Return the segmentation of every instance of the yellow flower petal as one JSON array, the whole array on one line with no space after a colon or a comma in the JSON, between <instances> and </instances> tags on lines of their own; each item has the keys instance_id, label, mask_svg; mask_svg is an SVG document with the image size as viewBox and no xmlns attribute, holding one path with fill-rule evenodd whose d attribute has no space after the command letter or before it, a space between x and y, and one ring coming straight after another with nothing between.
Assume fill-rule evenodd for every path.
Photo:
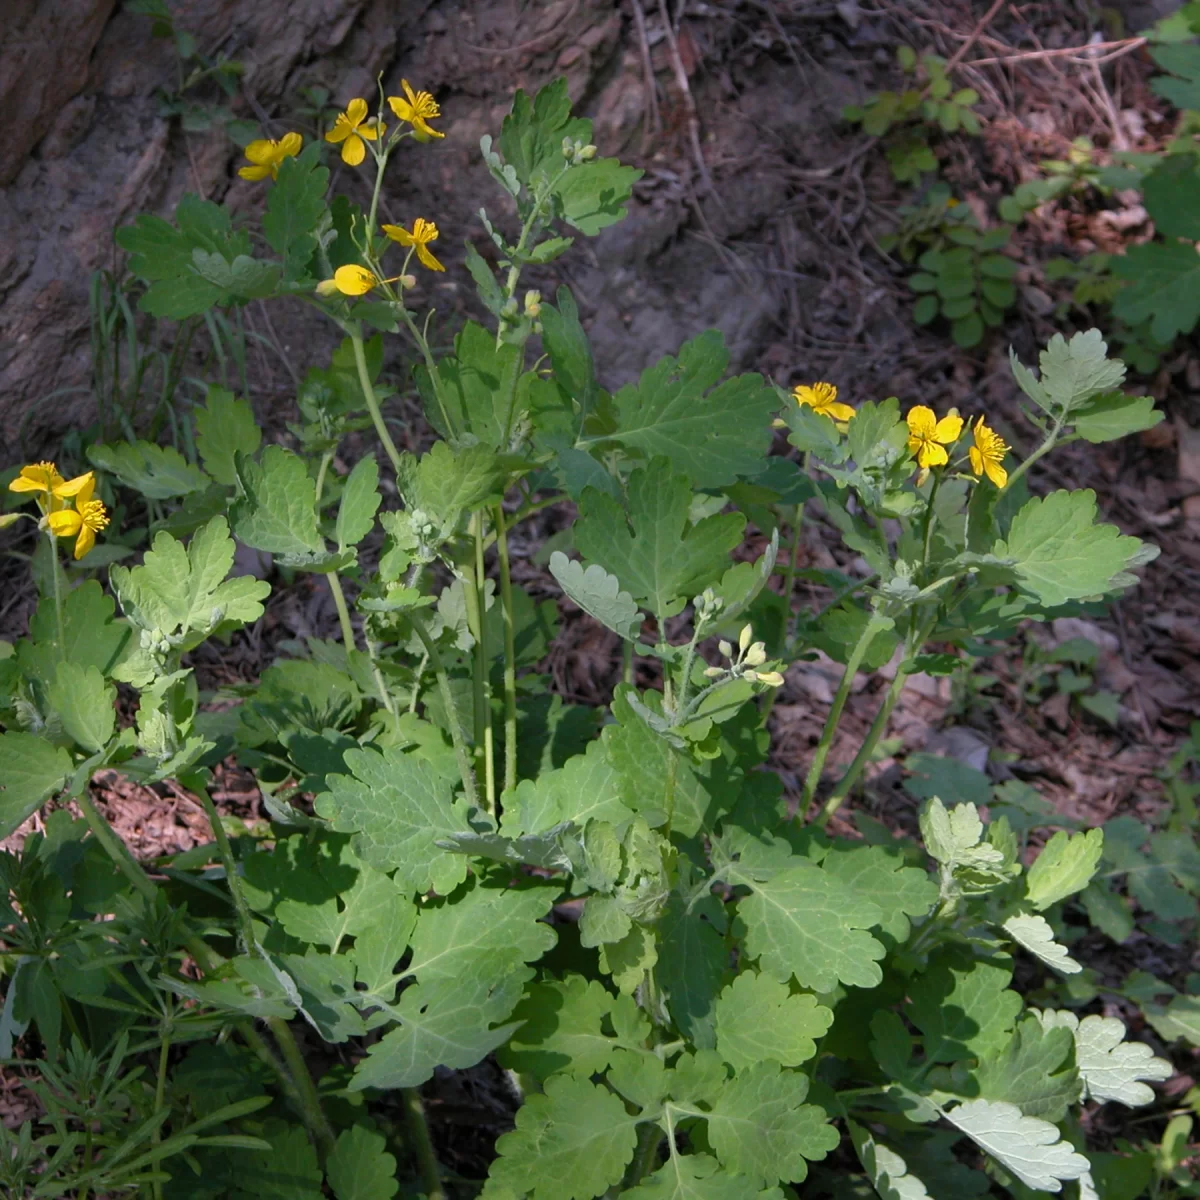
<instances>
[{"instance_id":1,"label":"yellow flower petal","mask_svg":"<svg viewBox=\"0 0 1200 1200\"><path fill-rule=\"evenodd\" d=\"M59 484L53 488L54 494L60 497L79 497L83 503L90 499L94 488L94 472L89 471L70 480ZM86 495L82 494L86 491Z\"/></svg>"},{"instance_id":2,"label":"yellow flower petal","mask_svg":"<svg viewBox=\"0 0 1200 1200\"><path fill-rule=\"evenodd\" d=\"M925 469L946 464L949 460L948 453L943 446L931 440L923 440L917 453L917 460L920 467Z\"/></svg>"},{"instance_id":3,"label":"yellow flower petal","mask_svg":"<svg viewBox=\"0 0 1200 1200\"><path fill-rule=\"evenodd\" d=\"M906 421L911 434L916 438L921 439L932 437L935 433L937 426L936 416L932 409L923 405L917 405L910 409L906 417Z\"/></svg>"},{"instance_id":4,"label":"yellow flower petal","mask_svg":"<svg viewBox=\"0 0 1200 1200\"><path fill-rule=\"evenodd\" d=\"M266 178L272 174L272 168L268 166L254 165L240 167L237 174L242 178L251 181L260 181Z\"/></svg>"},{"instance_id":5,"label":"yellow flower petal","mask_svg":"<svg viewBox=\"0 0 1200 1200\"><path fill-rule=\"evenodd\" d=\"M368 115L368 107L366 101L361 98L355 98L348 103L344 114L352 129L360 125Z\"/></svg>"},{"instance_id":6,"label":"yellow flower petal","mask_svg":"<svg viewBox=\"0 0 1200 1200\"><path fill-rule=\"evenodd\" d=\"M991 481L998 489L1002 489L1006 487L1008 476L1006 469L994 460L987 460L984 465L984 469L988 477Z\"/></svg>"},{"instance_id":7,"label":"yellow flower petal","mask_svg":"<svg viewBox=\"0 0 1200 1200\"><path fill-rule=\"evenodd\" d=\"M830 402L824 411L832 418L836 421L843 421L848 422L855 414L855 410L851 405L839 402Z\"/></svg>"},{"instance_id":8,"label":"yellow flower petal","mask_svg":"<svg viewBox=\"0 0 1200 1200\"><path fill-rule=\"evenodd\" d=\"M426 268L434 271L443 272L445 268L433 255L427 248L425 243L417 244L416 253L419 260Z\"/></svg>"},{"instance_id":9,"label":"yellow flower petal","mask_svg":"<svg viewBox=\"0 0 1200 1200\"><path fill-rule=\"evenodd\" d=\"M365 144L356 132L344 140L341 152L341 156L346 165L357 166L363 162L366 156Z\"/></svg>"},{"instance_id":10,"label":"yellow flower petal","mask_svg":"<svg viewBox=\"0 0 1200 1200\"><path fill-rule=\"evenodd\" d=\"M375 118L372 118L357 128L356 132L363 138L373 141L382 136L386 133L386 126L378 123Z\"/></svg>"},{"instance_id":11,"label":"yellow flower petal","mask_svg":"<svg viewBox=\"0 0 1200 1200\"><path fill-rule=\"evenodd\" d=\"M985 464L985 460L975 445L968 448L968 455L972 472L975 476L980 476L984 474Z\"/></svg>"},{"instance_id":12,"label":"yellow flower petal","mask_svg":"<svg viewBox=\"0 0 1200 1200\"><path fill-rule=\"evenodd\" d=\"M383 224L381 227L385 235L390 239L403 246L410 246L414 244L414 239L412 234L402 226L387 224Z\"/></svg>"},{"instance_id":13,"label":"yellow flower petal","mask_svg":"<svg viewBox=\"0 0 1200 1200\"><path fill-rule=\"evenodd\" d=\"M334 274L335 285L339 291L346 295L354 296L363 295L376 286L379 282L378 278L369 270L357 264L349 264L338 268Z\"/></svg>"},{"instance_id":14,"label":"yellow flower petal","mask_svg":"<svg viewBox=\"0 0 1200 1200\"><path fill-rule=\"evenodd\" d=\"M951 445L960 437L964 422L962 418L956 414L946 416L937 422L933 435L936 441L945 445Z\"/></svg>"},{"instance_id":15,"label":"yellow flower petal","mask_svg":"<svg viewBox=\"0 0 1200 1200\"><path fill-rule=\"evenodd\" d=\"M347 120L346 113L338 114L332 127L324 135L326 142L336 143L346 140L354 131L354 126Z\"/></svg>"},{"instance_id":16,"label":"yellow flower petal","mask_svg":"<svg viewBox=\"0 0 1200 1200\"><path fill-rule=\"evenodd\" d=\"M303 136L296 132L289 132L280 139L278 145L280 158L296 156L303 148Z\"/></svg>"},{"instance_id":17,"label":"yellow flower petal","mask_svg":"<svg viewBox=\"0 0 1200 1200\"><path fill-rule=\"evenodd\" d=\"M268 165L277 159L277 143L269 139L258 139L250 142L245 148L244 155L252 164L261 165Z\"/></svg>"},{"instance_id":18,"label":"yellow flower petal","mask_svg":"<svg viewBox=\"0 0 1200 1200\"><path fill-rule=\"evenodd\" d=\"M64 509L59 511L51 513L46 517L47 525L55 536L62 537L68 537L76 535L83 526L82 516L74 509Z\"/></svg>"},{"instance_id":19,"label":"yellow flower petal","mask_svg":"<svg viewBox=\"0 0 1200 1200\"><path fill-rule=\"evenodd\" d=\"M84 523L81 527L77 538L73 554L74 560L80 560L94 547L96 539L95 533L89 525Z\"/></svg>"}]
</instances>

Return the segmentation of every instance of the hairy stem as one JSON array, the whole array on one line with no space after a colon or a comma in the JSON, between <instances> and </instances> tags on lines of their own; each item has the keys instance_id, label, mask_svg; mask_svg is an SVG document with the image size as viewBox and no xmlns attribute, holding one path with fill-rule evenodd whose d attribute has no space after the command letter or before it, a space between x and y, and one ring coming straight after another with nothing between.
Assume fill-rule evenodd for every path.
<instances>
[{"instance_id":1,"label":"hairy stem","mask_svg":"<svg viewBox=\"0 0 1200 1200\"><path fill-rule=\"evenodd\" d=\"M61 661L65 654L65 635L63 613L62 586L61 573L62 569L59 560L56 536L47 529L47 535L49 542L49 547L58 644L58 656Z\"/></svg>"},{"instance_id":2,"label":"hairy stem","mask_svg":"<svg viewBox=\"0 0 1200 1200\"><path fill-rule=\"evenodd\" d=\"M336 1138L328 1119L323 1110L314 1081L293 1034L286 1021L278 1017L269 1017L266 1022L282 1053L290 1076L295 1086L296 1094L305 1125L317 1143L320 1156L323 1161L333 1151Z\"/></svg>"},{"instance_id":3,"label":"hairy stem","mask_svg":"<svg viewBox=\"0 0 1200 1200\"><path fill-rule=\"evenodd\" d=\"M330 589L338 616L342 639L345 648L348 653L356 648L356 641L344 592L337 572L332 571L327 574Z\"/></svg>"},{"instance_id":4,"label":"hairy stem","mask_svg":"<svg viewBox=\"0 0 1200 1200\"><path fill-rule=\"evenodd\" d=\"M498 551L501 597L504 632L504 664L505 742L504 792L516 788L517 760L517 724L515 624L508 541L502 504L497 503L493 511Z\"/></svg>"},{"instance_id":5,"label":"hairy stem","mask_svg":"<svg viewBox=\"0 0 1200 1200\"><path fill-rule=\"evenodd\" d=\"M361 330L355 328L349 332L360 384L366 404L379 439L392 464L394 470L399 476L401 469L401 458L386 426L372 382L366 360L365 351Z\"/></svg>"},{"instance_id":6,"label":"hairy stem","mask_svg":"<svg viewBox=\"0 0 1200 1200\"><path fill-rule=\"evenodd\" d=\"M416 1159L424 1185L424 1190L427 1200L447 1200L447 1194L441 1184L441 1170L432 1141L421 1096L416 1088L409 1087L400 1089L408 1141Z\"/></svg>"},{"instance_id":7,"label":"hairy stem","mask_svg":"<svg viewBox=\"0 0 1200 1200\"><path fill-rule=\"evenodd\" d=\"M887 622L877 616L872 616L868 621L848 660L819 742L808 772L799 811L805 814L811 804L819 784L823 768L850 691L854 678L875 636L888 626Z\"/></svg>"},{"instance_id":8,"label":"hairy stem","mask_svg":"<svg viewBox=\"0 0 1200 1200\"><path fill-rule=\"evenodd\" d=\"M1041 445L1009 474L1003 491L1010 489L1029 469L1036 462L1051 450L1057 443L1063 427L1064 421L1061 417L1055 420L1051 430Z\"/></svg>"},{"instance_id":9,"label":"hairy stem","mask_svg":"<svg viewBox=\"0 0 1200 1200\"><path fill-rule=\"evenodd\" d=\"M816 824L823 828L851 791L874 752L886 728L888 721L909 674L901 665L897 670L865 739L855 757L825 803L816 819Z\"/></svg>"}]
</instances>

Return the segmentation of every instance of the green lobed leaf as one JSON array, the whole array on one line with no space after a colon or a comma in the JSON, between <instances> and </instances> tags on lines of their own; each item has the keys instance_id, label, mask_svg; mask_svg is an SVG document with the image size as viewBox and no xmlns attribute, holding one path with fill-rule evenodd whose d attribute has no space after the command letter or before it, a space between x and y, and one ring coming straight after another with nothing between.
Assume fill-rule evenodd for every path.
<instances>
[{"instance_id":1,"label":"green lobed leaf","mask_svg":"<svg viewBox=\"0 0 1200 1200\"><path fill-rule=\"evenodd\" d=\"M0 838L7 838L19 826L47 799L64 785L72 770L72 761L66 750L34 734L10 730L0 734Z\"/></svg>"},{"instance_id":2,"label":"green lobed leaf","mask_svg":"<svg viewBox=\"0 0 1200 1200\"><path fill-rule=\"evenodd\" d=\"M240 453L247 456L255 455L261 443L262 432L256 423L250 403L218 385L209 385L204 406L195 410L196 447L208 475L222 485L233 486L236 482L236 455Z\"/></svg>"},{"instance_id":3,"label":"green lobed leaf","mask_svg":"<svg viewBox=\"0 0 1200 1200\"><path fill-rule=\"evenodd\" d=\"M423 760L392 746L383 750L348 750L344 758L353 776L333 775L327 778L328 791L317 797L313 807L339 831L353 833L355 850L365 861L383 871L395 870L395 878L408 892L447 894L467 876L467 859L437 847L437 840L471 831L464 811L453 802L450 783Z\"/></svg>"},{"instance_id":4,"label":"green lobed leaf","mask_svg":"<svg viewBox=\"0 0 1200 1200\"><path fill-rule=\"evenodd\" d=\"M323 554L326 548L317 523L315 485L302 458L278 445L270 445L264 451L259 462L243 457L238 459L238 476L244 493L231 508L230 518L234 534L247 545L274 554L297 556Z\"/></svg>"},{"instance_id":5,"label":"green lobed leaf","mask_svg":"<svg viewBox=\"0 0 1200 1200\"><path fill-rule=\"evenodd\" d=\"M1125 377L1125 366L1120 360L1107 358L1107 346L1098 328L1074 334L1069 341L1060 334L1055 334L1039 356L1040 379L1019 362L1014 351L1010 349L1010 366L1020 387L1040 407L1056 416L1067 417L1096 396L1119 388Z\"/></svg>"},{"instance_id":6,"label":"green lobed leaf","mask_svg":"<svg viewBox=\"0 0 1200 1200\"><path fill-rule=\"evenodd\" d=\"M751 970L743 970L721 993L715 1008L717 1049L724 1060L737 1071L761 1062L775 1062L786 1067L797 1066L816 1055L816 1041L826 1033L833 1021L833 1013L808 993L791 994L787 986L770 976Z\"/></svg>"},{"instance_id":7,"label":"green lobed leaf","mask_svg":"<svg viewBox=\"0 0 1200 1200\"><path fill-rule=\"evenodd\" d=\"M1130 396L1122 392L1111 392L1094 398L1072 416L1074 431L1091 444L1099 444L1152 428L1164 420L1165 414L1155 407L1154 396Z\"/></svg>"},{"instance_id":8,"label":"green lobed leaf","mask_svg":"<svg viewBox=\"0 0 1200 1200\"><path fill-rule=\"evenodd\" d=\"M633 472L628 481L626 510L613 497L588 488L580 504L581 516L574 526L575 542L582 555L616 576L638 603L646 603L660 620L680 612L687 600L721 577L728 565L728 553L740 541L746 520L741 514L711 515L690 526L688 520L692 496L687 477L670 474L667 460L659 458Z\"/></svg>"},{"instance_id":9,"label":"green lobed leaf","mask_svg":"<svg viewBox=\"0 0 1200 1200\"><path fill-rule=\"evenodd\" d=\"M690 905L677 893L673 892L659 921L660 942L656 978L665 993L666 1006L677 1028L697 1049L713 1049L716 1044L716 1001L723 982L730 974L729 954L722 936L727 922L724 907L715 896L706 896Z\"/></svg>"},{"instance_id":10,"label":"green lobed leaf","mask_svg":"<svg viewBox=\"0 0 1200 1200\"><path fill-rule=\"evenodd\" d=\"M543 1079L563 1070L585 1078L607 1070L617 1049L640 1050L650 1028L631 997L612 995L601 982L577 974L533 985L511 1016L523 1024L500 1053L500 1059L507 1068L532 1074ZM611 1020L614 1032L607 1033L604 1025Z\"/></svg>"},{"instance_id":11,"label":"green lobed leaf","mask_svg":"<svg viewBox=\"0 0 1200 1200\"><path fill-rule=\"evenodd\" d=\"M924 1183L909 1171L907 1162L896 1152L877 1142L868 1130L852 1121L847 1121L847 1128L859 1160L880 1200L930 1200L930 1195Z\"/></svg>"},{"instance_id":12,"label":"green lobed leaf","mask_svg":"<svg viewBox=\"0 0 1200 1200\"><path fill-rule=\"evenodd\" d=\"M620 581L597 564L593 564L584 569L583 565L569 559L560 550L551 554L549 565L551 573L572 601L591 616L627 640L635 642L639 635L644 617L628 592L620 590Z\"/></svg>"},{"instance_id":13,"label":"green lobed leaf","mask_svg":"<svg viewBox=\"0 0 1200 1200\"><path fill-rule=\"evenodd\" d=\"M108 445L99 443L88 446L88 457L93 466L119 479L122 483L150 499L166 499L202 491L210 485L210 479L203 471L191 464L173 447L161 447L145 440L134 443L124 442Z\"/></svg>"},{"instance_id":14,"label":"green lobed leaf","mask_svg":"<svg viewBox=\"0 0 1200 1200\"><path fill-rule=\"evenodd\" d=\"M359 1063L349 1087L351 1091L416 1087L430 1079L438 1066L461 1070L474 1065L506 1041L518 1026L514 1023L501 1024L511 1013L531 972L526 968L496 979L489 971L407 988L388 1012L400 1023L370 1048L366 1058Z\"/></svg>"},{"instance_id":15,"label":"green lobed leaf","mask_svg":"<svg viewBox=\"0 0 1200 1200\"><path fill-rule=\"evenodd\" d=\"M1095 523L1096 509L1095 494L1090 488L1073 491L1060 490L1028 501L1014 516L1007 539L996 542L993 552L998 558L1010 559L1019 584L1047 607L1117 591L1128 583L1125 574L1131 566L1147 561L1144 553L1157 550L1121 533L1115 526Z\"/></svg>"},{"instance_id":16,"label":"green lobed leaf","mask_svg":"<svg viewBox=\"0 0 1200 1200\"><path fill-rule=\"evenodd\" d=\"M840 1138L820 1106L802 1103L808 1094L809 1078L798 1072L784 1071L776 1063L761 1063L737 1074L722 1088L707 1118L708 1139L722 1165L731 1172L744 1175L765 1187L780 1182L801 1182L807 1177L807 1162L821 1160L836 1147Z\"/></svg>"},{"instance_id":17,"label":"green lobed leaf","mask_svg":"<svg viewBox=\"0 0 1200 1200\"><path fill-rule=\"evenodd\" d=\"M521 891L505 886L487 886L475 880L463 891L422 904L411 942L411 958L402 975L415 975L421 984L454 982L459 977L474 972L501 974L542 957L558 941L554 928L544 921L557 895L554 887L536 887Z\"/></svg>"},{"instance_id":18,"label":"green lobed leaf","mask_svg":"<svg viewBox=\"0 0 1200 1200\"><path fill-rule=\"evenodd\" d=\"M543 343L551 361L555 379L563 389L579 406L581 422L594 410L598 396L594 363L590 345L579 319L577 303L569 289L563 285L556 291L556 305L543 304L541 316Z\"/></svg>"},{"instance_id":19,"label":"green lobed leaf","mask_svg":"<svg viewBox=\"0 0 1200 1200\"><path fill-rule=\"evenodd\" d=\"M358 938L387 922L410 930L416 915L406 894L396 882L382 871L375 869L348 852L342 865L351 867L355 873L352 883L346 884L343 875L334 874L336 884L316 891L316 895L289 898L281 901L276 908L276 916L289 935L302 941L328 947L335 953L347 936Z\"/></svg>"},{"instance_id":20,"label":"green lobed leaf","mask_svg":"<svg viewBox=\"0 0 1200 1200\"><path fill-rule=\"evenodd\" d=\"M381 503L378 487L379 473L377 462L373 455L368 455L357 462L345 482L336 522L334 536L341 551L360 543L373 528L375 515Z\"/></svg>"},{"instance_id":21,"label":"green lobed leaf","mask_svg":"<svg viewBox=\"0 0 1200 1200\"><path fill-rule=\"evenodd\" d=\"M1150 1046L1140 1042L1125 1042L1126 1026L1118 1018L1090 1015L1081 1019L1069 1011L1033 1010L1036 1017L1047 1030L1072 1032L1074 1038L1076 1063L1083 1086L1083 1095L1102 1102L1115 1101L1131 1107L1148 1105L1154 1101L1155 1094L1145 1081L1164 1082L1174 1074L1174 1068L1168 1060L1155 1056Z\"/></svg>"},{"instance_id":22,"label":"green lobed leaf","mask_svg":"<svg viewBox=\"0 0 1200 1200\"><path fill-rule=\"evenodd\" d=\"M1089 1161L1064 1140L1056 1126L1046 1121L1023 1115L1017 1105L978 1098L945 1112L946 1118L986 1152L996 1159L1027 1187L1042 1191L1060 1192L1064 1181L1077 1180L1089 1170Z\"/></svg>"},{"instance_id":23,"label":"green lobed leaf","mask_svg":"<svg viewBox=\"0 0 1200 1200\"><path fill-rule=\"evenodd\" d=\"M586 1080L569 1075L558 1075L547 1080L543 1094L529 1095L517 1113L515 1129L501 1136L496 1143L497 1156L490 1168L489 1179L508 1186L519 1195L528 1195L534 1200L590 1200L620 1182L637 1144L636 1118L629 1116L619 1096Z\"/></svg>"},{"instance_id":24,"label":"green lobed leaf","mask_svg":"<svg viewBox=\"0 0 1200 1200\"><path fill-rule=\"evenodd\" d=\"M1008 1042L1014 1022L1022 1006L1021 996L1007 987L1012 977L1011 961L1006 958L981 958L962 950L943 950L933 957L928 968L909 986L909 1003L905 1012L923 1034L926 1057L930 1062L949 1062L972 1057L980 1059L999 1053Z\"/></svg>"},{"instance_id":25,"label":"green lobed leaf","mask_svg":"<svg viewBox=\"0 0 1200 1200\"><path fill-rule=\"evenodd\" d=\"M614 439L650 457L666 457L672 471L686 475L695 488L710 488L733 483L738 475L757 474L771 441L770 417L779 404L774 390L758 374L745 374L720 383L730 360L721 332L710 329L682 345L677 359L668 355L642 373L637 383L624 386L613 398L620 417Z\"/></svg>"},{"instance_id":26,"label":"green lobed leaf","mask_svg":"<svg viewBox=\"0 0 1200 1200\"><path fill-rule=\"evenodd\" d=\"M627 214L626 205L632 193L633 184L645 174L641 169L625 166L614 158L597 158L569 169L559 180L553 190L560 203L562 220L588 236L594 236L604 229L624 219Z\"/></svg>"},{"instance_id":27,"label":"green lobed leaf","mask_svg":"<svg viewBox=\"0 0 1200 1200\"><path fill-rule=\"evenodd\" d=\"M49 703L62 720L64 730L85 752L94 753L105 748L114 731L116 722L115 702L117 689L106 684L100 670L93 665L86 666L69 660L58 663L55 679L48 690Z\"/></svg>"},{"instance_id":28,"label":"green lobed leaf","mask_svg":"<svg viewBox=\"0 0 1200 1200\"><path fill-rule=\"evenodd\" d=\"M519 347L506 342L497 345L495 335L474 321L468 321L455 339L454 355L442 358L437 366L437 388L426 372L418 372L427 414L443 436L470 434L483 446L494 451L505 449L521 413L517 409L517 375L521 368Z\"/></svg>"},{"instance_id":29,"label":"green lobed leaf","mask_svg":"<svg viewBox=\"0 0 1200 1200\"><path fill-rule=\"evenodd\" d=\"M1176 335L1189 333L1200 319L1200 256L1188 242L1130 244L1123 254L1112 259L1112 273L1127 284L1115 294L1113 313L1132 327L1148 322L1151 334L1159 343L1170 343Z\"/></svg>"},{"instance_id":30,"label":"green lobed leaf","mask_svg":"<svg viewBox=\"0 0 1200 1200\"><path fill-rule=\"evenodd\" d=\"M911 930L910 917L927 915L938 899L938 887L925 870L906 865L900 854L882 846L867 846L838 844L822 860L823 869L849 887L857 895L873 901L884 915L879 927L899 943L906 941Z\"/></svg>"},{"instance_id":31,"label":"green lobed leaf","mask_svg":"<svg viewBox=\"0 0 1200 1200\"><path fill-rule=\"evenodd\" d=\"M482 506L502 493L506 476L504 464L488 446L478 444L455 450L447 442L438 441L400 483L407 507L422 510L440 527L443 539L451 536L463 514Z\"/></svg>"},{"instance_id":32,"label":"green lobed leaf","mask_svg":"<svg viewBox=\"0 0 1200 1200\"><path fill-rule=\"evenodd\" d=\"M1001 1052L982 1059L975 1073L981 1098L1015 1104L1023 1114L1054 1122L1062 1120L1069 1106L1081 1099L1080 1075L1073 1061L1074 1044L1068 1029L1043 1025L1036 1015L1027 1015L1018 1023L1009 1042Z\"/></svg>"},{"instance_id":33,"label":"green lobed leaf","mask_svg":"<svg viewBox=\"0 0 1200 1200\"><path fill-rule=\"evenodd\" d=\"M311 142L299 155L285 158L279 166L278 175L268 194L267 204L262 221L263 233L268 243L283 260L285 280L293 281L303 278L317 245L317 228L326 212L325 195L329 180L329 169L320 165L321 147L319 142Z\"/></svg>"},{"instance_id":34,"label":"green lobed leaf","mask_svg":"<svg viewBox=\"0 0 1200 1200\"><path fill-rule=\"evenodd\" d=\"M58 626L53 598L47 597L40 601L30 622L30 640L23 640L17 644L17 657L23 674L41 679L47 686L53 680L59 660L66 660L85 666L96 666L107 678L129 643L130 629L124 620L114 620L115 602L96 580L86 580L63 597L62 612L64 642L59 646Z\"/></svg>"},{"instance_id":35,"label":"green lobed leaf","mask_svg":"<svg viewBox=\"0 0 1200 1200\"><path fill-rule=\"evenodd\" d=\"M271 591L268 583L246 576L225 580L234 560L234 546L224 517L218 515L196 532L187 547L164 531L157 534L141 565L132 569L115 566L110 569L110 578L128 615L144 630L159 630L166 634L194 632L206 634L225 622L251 623L263 615L261 600Z\"/></svg>"},{"instance_id":36,"label":"green lobed leaf","mask_svg":"<svg viewBox=\"0 0 1200 1200\"><path fill-rule=\"evenodd\" d=\"M759 961L759 968L785 983L794 976L801 986L825 993L840 983L863 987L875 987L883 977L878 961L884 957L885 947L865 930L883 921L881 907L853 890L835 876L806 860L797 859L781 870L764 869L743 863L726 866L722 873L727 882L747 885L752 893L738 902L738 921L744 930L745 953Z\"/></svg>"},{"instance_id":37,"label":"green lobed leaf","mask_svg":"<svg viewBox=\"0 0 1200 1200\"><path fill-rule=\"evenodd\" d=\"M280 269L275 265L244 254L235 255L230 261L223 253L212 253L196 248L191 254L197 275L221 289L225 303L234 298L242 300L261 299L272 294L276 289L281 277Z\"/></svg>"},{"instance_id":38,"label":"green lobed leaf","mask_svg":"<svg viewBox=\"0 0 1200 1200\"><path fill-rule=\"evenodd\" d=\"M1026 895L1029 902L1039 911L1043 911L1057 902L1084 889L1094 876L1104 849L1104 834L1102 829L1098 828L1073 835L1064 830L1057 831L1042 849L1026 875Z\"/></svg>"},{"instance_id":39,"label":"green lobed leaf","mask_svg":"<svg viewBox=\"0 0 1200 1200\"><path fill-rule=\"evenodd\" d=\"M740 1175L735 1176L722 1171L717 1160L710 1155L693 1153L687 1155L673 1154L665 1165L644 1178L637 1187L621 1193L628 1200L772 1200L783 1195L777 1188L763 1193L750 1179Z\"/></svg>"},{"instance_id":40,"label":"green lobed leaf","mask_svg":"<svg viewBox=\"0 0 1200 1200\"><path fill-rule=\"evenodd\" d=\"M1053 928L1045 918L1038 915L1020 914L1007 918L1001 927L1016 942L1044 963L1064 975L1078 974L1083 969L1080 963L1071 957L1066 947L1055 941Z\"/></svg>"},{"instance_id":41,"label":"green lobed leaf","mask_svg":"<svg viewBox=\"0 0 1200 1200\"><path fill-rule=\"evenodd\" d=\"M1200 217L1196 214L1200 202L1200 177L1193 155L1177 154L1163 157L1155 168L1146 174L1142 182L1143 199L1157 233L1168 238L1185 238L1194 243L1200 239Z\"/></svg>"},{"instance_id":42,"label":"green lobed leaf","mask_svg":"<svg viewBox=\"0 0 1200 1200\"><path fill-rule=\"evenodd\" d=\"M387 1142L384 1135L360 1125L354 1125L340 1132L336 1143L325 1164L326 1180L337 1200L390 1200L400 1190L396 1177L397 1161L386 1149Z\"/></svg>"}]
</instances>

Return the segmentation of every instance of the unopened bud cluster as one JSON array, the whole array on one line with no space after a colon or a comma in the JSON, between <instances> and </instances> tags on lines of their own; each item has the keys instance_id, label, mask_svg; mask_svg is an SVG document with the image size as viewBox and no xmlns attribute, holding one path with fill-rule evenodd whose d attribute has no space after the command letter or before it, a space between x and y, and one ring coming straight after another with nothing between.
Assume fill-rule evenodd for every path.
<instances>
[{"instance_id":1,"label":"unopened bud cluster","mask_svg":"<svg viewBox=\"0 0 1200 1200\"><path fill-rule=\"evenodd\" d=\"M718 644L718 650L722 657L730 661L729 667L709 667L704 672L707 677L715 679L727 674L741 678L751 683L756 682L772 687L782 686L784 679L779 671L757 671L767 660L765 643L752 641L752 627L748 623L740 631L736 656L732 644L723 639Z\"/></svg>"},{"instance_id":2,"label":"unopened bud cluster","mask_svg":"<svg viewBox=\"0 0 1200 1200\"><path fill-rule=\"evenodd\" d=\"M592 144L584 144L581 140L564 137L562 143L562 155L573 167L594 159L597 153L597 147Z\"/></svg>"}]
</instances>

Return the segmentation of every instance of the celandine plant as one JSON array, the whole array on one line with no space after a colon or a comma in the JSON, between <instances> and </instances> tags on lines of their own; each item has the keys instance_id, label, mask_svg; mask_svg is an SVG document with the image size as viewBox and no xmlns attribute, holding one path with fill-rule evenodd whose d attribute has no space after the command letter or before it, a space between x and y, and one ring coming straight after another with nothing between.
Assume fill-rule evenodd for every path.
<instances>
[{"instance_id":1,"label":"celandine plant","mask_svg":"<svg viewBox=\"0 0 1200 1200\"><path fill-rule=\"evenodd\" d=\"M1123 370L1095 331L1050 342L1035 373L1012 359L1040 444L1020 463L986 418L887 401L849 406L824 382L785 393L752 373L729 378L721 334L705 331L613 395L600 386L572 293L521 293L521 274L621 219L637 171L598 155L561 82L517 99L484 157L516 219L484 220L497 266L468 247L468 265L491 324L466 323L449 355L435 352L419 299L440 233L431 214L379 227L377 203L404 144L438 137L436 102L407 86L373 114L355 98L324 137L374 176L368 209L328 192L322 147L293 135L249 145L243 174L269 188L259 239L212 203L185 196L172 223L146 214L116 235L146 287L143 311L175 320L256 299L288 296L319 309L344 335L329 367L308 369L299 390L292 448L264 442L247 401L212 386L182 452L143 441L90 446L91 471L67 483L49 463L23 468L11 486L37 499L48 539L72 535L83 566L127 555L139 503L122 497L113 526L93 493L144 498L150 545L139 561L65 587L55 556L29 634L0 658L0 834L57 796L44 830L0 860L8 900L1 1053L36 1030L52 1128L7 1136L0 1172L15 1196L141 1190L163 1196L392 1197L412 1169L427 1196L752 1200L869 1183L883 1198L1030 1190L1107 1196L1126 1159L1087 1153L1078 1118L1085 1102L1145 1105L1172 1068L1110 1017L1026 1005L1013 972L1052 1001L1081 966L1070 954L1064 910L1097 872L1103 832L1055 833L1026 868L1028 831L945 796L922 812L923 847L862 820L862 839L830 837L826 824L863 774L908 676L961 670L1019 624L1121 592L1156 551L1097 519L1091 490L1028 494L1027 471L1058 444L1112 440L1160 420L1151 400L1122 393ZM325 575L340 617L341 641L288 642L256 685L220 693L232 706L205 708L187 654L260 618L269 585L231 572L235 537L291 570ZM569 501L579 512L548 561L564 597L623 640L625 675L606 714L564 701L537 668L557 630L557 608L513 583L509 532L541 508ZM512 1130L500 1137L486 1182L454 1179L437 1162L417 1090L439 1068L468 1068L495 1052L522 1097ZM210 815L216 844L139 864L109 827L87 792L94 772L113 767L134 780L194 793ZM769 769L766 719L788 663L816 647L845 666L795 817ZM383 414L382 336L405 338L436 443L420 457L398 451ZM833 523L870 573L804 572L834 594L820 613L792 611L796 543L808 504ZM898 663L859 754L837 780L823 770L855 674ZM211 768L231 755L258 779L272 824L231 840L210 799ZM333 465L346 433L374 428L400 502L382 510L377 458L367 454L342 478ZM339 1051L316 1080L295 1039L295 1022ZM117 722L116 684L137 693L134 723ZM661 673L662 689L633 685L638 660ZM769 452L780 424L803 461ZM793 548L777 572L781 532Z\"/></svg>"}]
</instances>

